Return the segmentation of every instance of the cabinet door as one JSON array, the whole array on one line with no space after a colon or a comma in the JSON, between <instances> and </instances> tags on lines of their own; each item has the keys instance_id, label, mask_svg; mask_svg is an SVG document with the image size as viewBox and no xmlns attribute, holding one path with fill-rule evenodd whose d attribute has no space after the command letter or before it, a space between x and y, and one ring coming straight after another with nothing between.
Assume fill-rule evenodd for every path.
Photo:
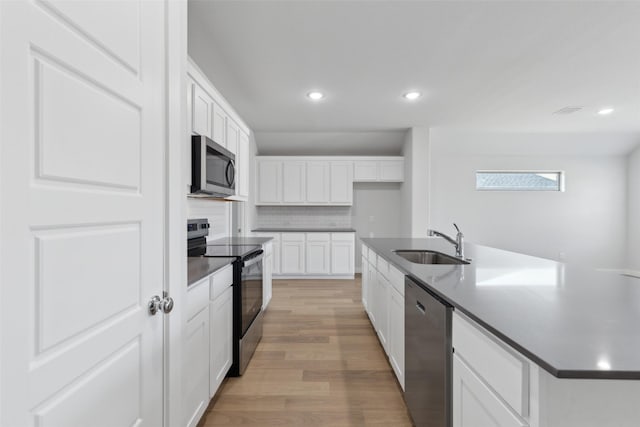
<instances>
[{"instance_id":1,"label":"cabinet door","mask_svg":"<svg viewBox=\"0 0 640 427\"><path fill-rule=\"evenodd\" d=\"M207 306L187 322L183 354L184 402L184 425L190 427L196 427L209 402L209 350L210 330L209 307Z\"/></svg>"},{"instance_id":2,"label":"cabinet door","mask_svg":"<svg viewBox=\"0 0 640 427\"><path fill-rule=\"evenodd\" d=\"M212 139L217 143L227 148L228 148L226 134L227 136L227 115L225 111L218 104L214 102L213 104L212 119Z\"/></svg>"},{"instance_id":3,"label":"cabinet door","mask_svg":"<svg viewBox=\"0 0 640 427\"><path fill-rule=\"evenodd\" d=\"M376 327L376 320L375 316L377 309L376 307L377 303L376 297L377 293L377 286L376 282L377 278L377 273L372 263L368 261L368 266L367 270L368 276L368 290L367 301L368 303L367 308L367 312L374 328Z\"/></svg>"},{"instance_id":4,"label":"cabinet door","mask_svg":"<svg viewBox=\"0 0 640 427\"><path fill-rule=\"evenodd\" d=\"M274 240L273 243L273 251L272 270L272 274L275 275L281 274L281 244L279 240L278 241Z\"/></svg>"},{"instance_id":5,"label":"cabinet door","mask_svg":"<svg viewBox=\"0 0 640 427\"><path fill-rule=\"evenodd\" d=\"M389 304L389 330L388 334L389 344L389 360L400 384L403 390L405 386L404 379L404 327L404 297L397 292L391 285L388 290L390 295Z\"/></svg>"},{"instance_id":6,"label":"cabinet door","mask_svg":"<svg viewBox=\"0 0 640 427\"><path fill-rule=\"evenodd\" d=\"M266 160L257 160L257 171L255 183L257 191L257 204L280 204L282 201L282 161Z\"/></svg>"},{"instance_id":7,"label":"cabinet door","mask_svg":"<svg viewBox=\"0 0 640 427\"><path fill-rule=\"evenodd\" d=\"M364 255L362 257L361 272L361 298L363 306L365 309L365 311L368 311L368 262Z\"/></svg>"},{"instance_id":8,"label":"cabinet door","mask_svg":"<svg viewBox=\"0 0 640 427\"><path fill-rule=\"evenodd\" d=\"M404 160L402 159L400 160L383 160L379 161L379 165L378 169L379 175L379 181L394 182L400 182L404 181Z\"/></svg>"},{"instance_id":9,"label":"cabinet door","mask_svg":"<svg viewBox=\"0 0 640 427\"><path fill-rule=\"evenodd\" d=\"M265 310L269 303L272 296L272 287L273 265L273 258L274 260L273 253L268 255L264 258L263 269L263 304L262 309Z\"/></svg>"},{"instance_id":10,"label":"cabinet door","mask_svg":"<svg viewBox=\"0 0 640 427\"><path fill-rule=\"evenodd\" d=\"M353 163L346 161L335 161L330 163L330 198L329 202L332 204L339 204L352 205L353 201Z\"/></svg>"},{"instance_id":11,"label":"cabinet door","mask_svg":"<svg viewBox=\"0 0 640 427\"><path fill-rule=\"evenodd\" d=\"M304 252L305 247L304 234L292 233L282 233L281 250L281 274L301 274L305 273L305 256ZM288 238L287 239L287 234L294 235ZM302 236L301 240L298 236Z\"/></svg>"},{"instance_id":12,"label":"cabinet door","mask_svg":"<svg viewBox=\"0 0 640 427\"><path fill-rule=\"evenodd\" d=\"M210 302L210 317L211 321L210 326L210 365L209 392L208 396L213 397L226 375L232 363L233 302L232 293L233 288L230 285L225 291L214 300Z\"/></svg>"},{"instance_id":13,"label":"cabinet door","mask_svg":"<svg viewBox=\"0 0 640 427\"><path fill-rule=\"evenodd\" d=\"M376 329L380 341L386 353L389 354L388 332L389 326L388 322L389 320L388 312L389 300L389 288L390 286L384 276L378 272L376 282L377 286L376 293Z\"/></svg>"},{"instance_id":14,"label":"cabinet door","mask_svg":"<svg viewBox=\"0 0 640 427\"><path fill-rule=\"evenodd\" d=\"M332 233L331 252L331 273L335 275L353 275L355 267L354 255L355 245L353 233Z\"/></svg>"},{"instance_id":15,"label":"cabinet door","mask_svg":"<svg viewBox=\"0 0 640 427\"><path fill-rule=\"evenodd\" d=\"M311 161L306 163L306 201L309 203L320 204L329 203L329 163L322 161Z\"/></svg>"},{"instance_id":16,"label":"cabinet door","mask_svg":"<svg viewBox=\"0 0 640 427\"><path fill-rule=\"evenodd\" d=\"M527 423L523 421L510 411L506 405L480 380L454 352L453 359L453 427L527 427Z\"/></svg>"},{"instance_id":17,"label":"cabinet door","mask_svg":"<svg viewBox=\"0 0 640 427\"><path fill-rule=\"evenodd\" d=\"M195 84L194 86L192 102L193 102L192 113L192 127L193 133L210 137L212 136L211 129L211 112L213 101L199 85Z\"/></svg>"},{"instance_id":18,"label":"cabinet door","mask_svg":"<svg viewBox=\"0 0 640 427\"><path fill-rule=\"evenodd\" d=\"M240 132L239 126L235 122L229 118L227 118L226 123L226 149L237 155L238 151L238 144ZM236 161L237 163L237 156Z\"/></svg>"},{"instance_id":19,"label":"cabinet door","mask_svg":"<svg viewBox=\"0 0 640 427\"><path fill-rule=\"evenodd\" d=\"M302 161L283 161L283 202L286 204L304 204L306 198L305 171L305 166L306 162Z\"/></svg>"},{"instance_id":20,"label":"cabinet door","mask_svg":"<svg viewBox=\"0 0 640 427\"><path fill-rule=\"evenodd\" d=\"M307 274L314 274L323 275L331 273L330 262L331 245L329 233L307 233L306 250L306 268L305 270Z\"/></svg>"},{"instance_id":21,"label":"cabinet door","mask_svg":"<svg viewBox=\"0 0 640 427\"><path fill-rule=\"evenodd\" d=\"M354 161L354 181L359 182L369 182L378 180L378 161L366 161L363 160L359 161Z\"/></svg>"},{"instance_id":22,"label":"cabinet door","mask_svg":"<svg viewBox=\"0 0 640 427\"><path fill-rule=\"evenodd\" d=\"M238 142L238 148L236 158L236 192L239 196L248 198L249 194L249 146L250 144L248 135L242 131L240 131Z\"/></svg>"}]
</instances>

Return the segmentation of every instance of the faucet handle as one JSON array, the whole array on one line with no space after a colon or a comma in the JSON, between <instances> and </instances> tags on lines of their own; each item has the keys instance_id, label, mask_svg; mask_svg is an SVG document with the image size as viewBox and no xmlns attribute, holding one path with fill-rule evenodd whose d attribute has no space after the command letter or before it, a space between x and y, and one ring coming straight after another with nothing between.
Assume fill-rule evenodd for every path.
<instances>
[{"instance_id":1,"label":"faucet handle","mask_svg":"<svg viewBox=\"0 0 640 427\"><path fill-rule=\"evenodd\" d=\"M454 224L453 222L453 226L454 226L458 233L461 233L461 231L455 222Z\"/></svg>"}]
</instances>

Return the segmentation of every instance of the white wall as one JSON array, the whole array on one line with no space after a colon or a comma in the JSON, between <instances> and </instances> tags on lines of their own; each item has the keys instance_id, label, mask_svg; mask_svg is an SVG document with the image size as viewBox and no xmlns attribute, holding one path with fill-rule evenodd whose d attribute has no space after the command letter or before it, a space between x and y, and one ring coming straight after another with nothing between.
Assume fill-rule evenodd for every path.
<instances>
[{"instance_id":1,"label":"white wall","mask_svg":"<svg viewBox=\"0 0 640 427\"><path fill-rule=\"evenodd\" d=\"M426 236L429 219L429 191L430 149L429 130L425 128L412 128L407 130L402 153L405 159L405 180L401 187L401 213L402 223L400 231L400 236L417 238Z\"/></svg>"},{"instance_id":2,"label":"white wall","mask_svg":"<svg viewBox=\"0 0 640 427\"><path fill-rule=\"evenodd\" d=\"M627 221L627 250L628 258L627 267L633 270L640 271L640 145L629 155L627 164L628 172L628 183L627 204L628 208Z\"/></svg>"},{"instance_id":3,"label":"white wall","mask_svg":"<svg viewBox=\"0 0 640 427\"><path fill-rule=\"evenodd\" d=\"M400 215L401 211L399 207L401 203L401 184L397 183L354 183L354 202L351 211L352 216L351 223L356 232L356 244L355 259L356 271L361 271L361 243L359 239L363 237L396 237L400 235L402 222Z\"/></svg>"},{"instance_id":4,"label":"white wall","mask_svg":"<svg viewBox=\"0 0 640 427\"><path fill-rule=\"evenodd\" d=\"M452 234L452 222L458 222L468 241L547 258L585 264L597 268L619 268L624 266L626 238L626 160L624 155L589 154L585 143L580 150L565 150L569 146L580 147L581 135L559 134L518 134L456 133L434 130L431 134L431 227ZM566 192L480 192L475 190L475 172L482 169L564 170L566 178ZM541 145L547 145L553 152L553 147L564 155L551 155L539 151ZM603 136L600 143L615 146L615 136Z\"/></svg>"}]
</instances>

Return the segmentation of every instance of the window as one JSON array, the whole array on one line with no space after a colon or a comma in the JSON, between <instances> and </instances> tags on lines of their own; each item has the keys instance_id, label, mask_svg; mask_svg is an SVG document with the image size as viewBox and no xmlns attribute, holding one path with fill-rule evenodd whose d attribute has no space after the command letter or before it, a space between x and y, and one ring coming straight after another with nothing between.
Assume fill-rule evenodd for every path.
<instances>
[{"instance_id":1,"label":"window","mask_svg":"<svg viewBox=\"0 0 640 427\"><path fill-rule=\"evenodd\" d=\"M563 172L559 171L476 171L476 189L486 191L564 191Z\"/></svg>"}]
</instances>

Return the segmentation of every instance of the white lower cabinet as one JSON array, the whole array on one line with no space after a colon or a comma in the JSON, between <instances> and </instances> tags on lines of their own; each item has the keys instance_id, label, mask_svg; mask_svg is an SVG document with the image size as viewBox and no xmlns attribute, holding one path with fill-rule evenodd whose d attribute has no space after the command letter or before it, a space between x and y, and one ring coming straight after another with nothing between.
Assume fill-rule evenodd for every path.
<instances>
[{"instance_id":1,"label":"white lower cabinet","mask_svg":"<svg viewBox=\"0 0 640 427\"><path fill-rule=\"evenodd\" d=\"M332 243L330 233L306 233L306 247L305 251L306 255L306 273L316 275L328 275L331 271Z\"/></svg>"},{"instance_id":2,"label":"white lower cabinet","mask_svg":"<svg viewBox=\"0 0 640 427\"><path fill-rule=\"evenodd\" d=\"M210 302L210 372L209 397L213 397L225 377L231 366L233 358L232 348L233 312L233 286L228 286L216 299Z\"/></svg>"},{"instance_id":3,"label":"white lower cabinet","mask_svg":"<svg viewBox=\"0 0 640 427\"><path fill-rule=\"evenodd\" d=\"M231 264L190 286L187 292L187 320L185 334L185 346L183 354L183 390L184 426L195 427L207 408L210 400L217 390L232 364L233 314L233 270Z\"/></svg>"},{"instance_id":4,"label":"white lower cabinet","mask_svg":"<svg viewBox=\"0 0 640 427\"><path fill-rule=\"evenodd\" d=\"M404 343L405 343L404 336L405 331L404 326L404 296L399 293L392 285L389 289L389 329L388 333L389 349L389 361L403 390L405 386L404 375L405 370L404 355L405 350Z\"/></svg>"},{"instance_id":5,"label":"white lower cabinet","mask_svg":"<svg viewBox=\"0 0 640 427\"><path fill-rule=\"evenodd\" d=\"M461 358L454 354L453 359L453 427L527 427L528 424L515 415L510 409L465 363Z\"/></svg>"},{"instance_id":6,"label":"white lower cabinet","mask_svg":"<svg viewBox=\"0 0 640 427\"><path fill-rule=\"evenodd\" d=\"M281 273L284 275L288 275L305 274L305 233L282 233L281 242Z\"/></svg>"},{"instance_id":7,"label":"white lower cabinet","mask_svg":"<svg viewBox=\"0 0 640 427\"><path fill-rule=\"evenodd\" d=\"M272 253L273 258L272 271L273 276L283 276L289 278L302 278L308 277L319 278L342 278L353 277L355 273L355 232L316 232L300 233L288 232L276 233L258 232L254 235L261 237L271 237L273 246Z\"/></svg>"},{"instance_id":8,"label":"white lower cabinet","mask_svg":"<svg viewBox=\"0 0 640 427\"><path fill-rule=\"evenodd\" d=\"M185 335L185 346L183 355L184 425L188 427L196 427L209 402L209 344L210 324L208 300L209 296L209 279L204 279L190 287L187 296L187 321Z\"/></svg>"},{"instance_id":9,"label":"white lower cabinet","mask_svg":"<svg viewBox=\"0 0 640 427\"><path fill-rule=\"evenodd\" d=\"M264 254L263 263L263 302L262 309L265 310L270 302L272 295L272 284L274 252L273 247L274 247L272 240L263 245Z\"/></svg>"},{"instance_id":10,"label":"white lower cabinet","mask_svg":"<svg viewBox=\"0 0 640 427\"><path fill-rule=\"evenodd\" d=\"M370 249L363 245L362 272L362 282L363 304L381 343L388 356L390 364L403 390L405 386L405 353L404 335L405 331L404 312L404 274Z\"/></svg>"}]
</instances>

